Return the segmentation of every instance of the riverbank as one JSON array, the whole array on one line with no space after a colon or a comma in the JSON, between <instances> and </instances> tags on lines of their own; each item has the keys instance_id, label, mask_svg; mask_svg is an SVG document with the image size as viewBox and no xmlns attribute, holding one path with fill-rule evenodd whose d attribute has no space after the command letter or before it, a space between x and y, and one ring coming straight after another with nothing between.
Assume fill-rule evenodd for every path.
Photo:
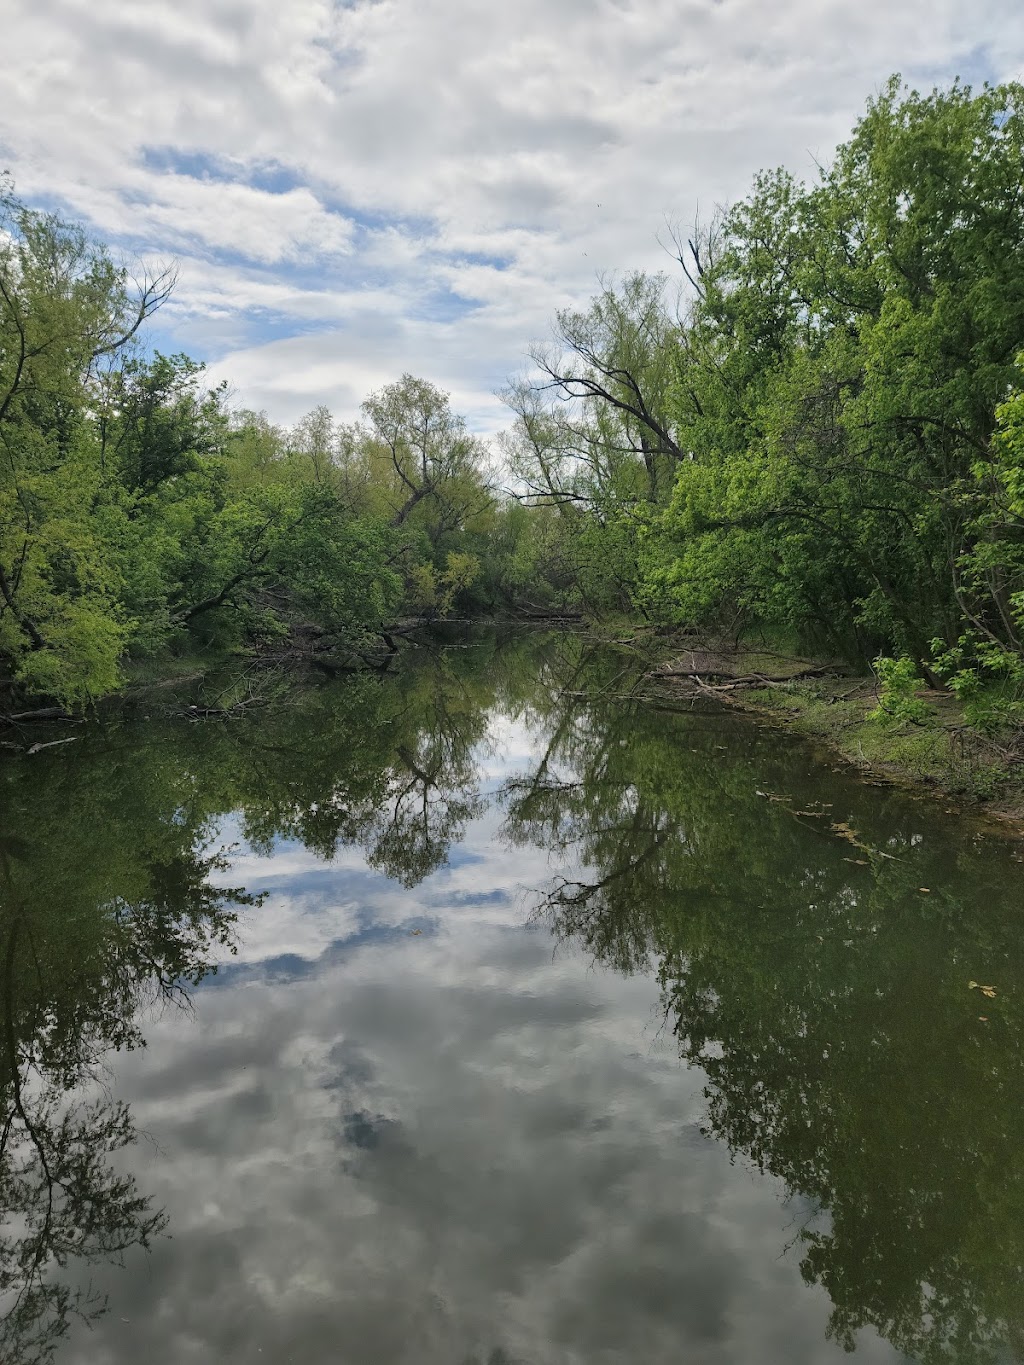
<instances>
[{"instance_id":1,"label":"riverbank","mask_svg":"<svg viewBox=\"0 0 1024 1365\"><path fill-rule=\"evenodd\" d=\"M757 716L763 723L785 728L822 747L824 763L838 757L872 781L929 793L952 809L998 820L1024 836L1024 730L985 734L966 722L954 696L925 689L916 693L929 712L922 722L877 717L881 693L875 676L855 673L838 661L809 659L762 649L685 641L621 619L581 629L580 621L433 621L408 619L394 626L394 633L407 648L424 630L432 636L474 627L500 625L513 633L551 627L622 649L633 661L625 671L645 682L631 689L658 699L705 696ZM135 661L112 705L144 703L145 709L197 717L226 717L285 697L296 687L298 674L332 676L339 672L376 671L395 660L398 650L368 661L365 654L341 657L295 647L274 652L207 651ZM14 751L50 747L54 720L80 724L87 716L45 706L1 715L0 748Z\"/></svg>"},{"instance_id":2,"label":"riverbank","mask_svg":"<svg viewBox=\"0 0 1024 1365\"><path fill-rule=\"evenodd\" d=\"M874 675L858 675L839 664L741 648L730 650L695 646L653 667L648 677L657 693L708 695L822 745L873 780L923 790L955 809L991 816L1024 832L1024 731L1011 730L989 735L968 724L953 695L922 688L916 695L927 706L928 718L917 722L879 716L880 688Z\"/></svg>"}]
</instances>

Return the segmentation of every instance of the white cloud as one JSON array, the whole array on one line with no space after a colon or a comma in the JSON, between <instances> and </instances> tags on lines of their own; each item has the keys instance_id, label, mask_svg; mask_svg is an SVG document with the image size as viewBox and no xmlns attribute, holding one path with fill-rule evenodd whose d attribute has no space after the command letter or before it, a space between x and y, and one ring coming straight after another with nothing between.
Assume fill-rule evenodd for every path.
<instances>
[{"instance_id":1,"label":"white cloud","mask_svg":"<svg viewBox=\"0 0 1024 1365\"><path fill-rule=\"evenodd\" d=\"M204 245L215 250L238 252L251 260L265 264L301 260L308 252L326 260L351 250L353 228L351 222L337 213L329 213L306 187L275 194L243 184L202 179L176 174L163 174L152 184L152 176L135 175L140 200L131 231L151 241L178 249L189 246L198 236ZM92 215L101 227L116 233L121 225L121 207L109 193L103 202L96 202ZM106 222L96 211L105 208Z\"/></svg>"},{"instance_id":2,"label":"white cloud","mask_svg":"<svg viewBox=\"0 0 1024 1365\"><path fill-rule=\"evenodd\" d=\"M182 257L182 286L166 322L179 346L203 352L232 378L241 398L286 421L320 400L350 416L365 391L411 369L445 385L485 431L501 420L491 394L559 304L584 301L601 271L667 266L655 236L666 215L691 220L696 207L737 196L762 165L785 164L800 173L828 154L891 70L923 86L953 78L1015 77L1024 65L1024 10L1004 0L792 0L783 6L748 0L530 0L504 7L487 0L289 0L151 0L135 6L109 0L5 0L6 98L0 114L0 153L28 199L61 202L118 245Z\"/></svg>"}]
</instances>

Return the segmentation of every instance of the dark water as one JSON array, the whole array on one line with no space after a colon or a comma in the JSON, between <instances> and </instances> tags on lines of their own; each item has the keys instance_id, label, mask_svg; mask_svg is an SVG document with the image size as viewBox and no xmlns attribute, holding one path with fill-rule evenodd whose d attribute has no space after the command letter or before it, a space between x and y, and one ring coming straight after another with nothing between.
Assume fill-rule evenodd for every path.
<instances>
[{"instance_id":1,"label":"dark water","mask_svg":"<svg viewBox=\"0 0 1024 1365\"><path fill-rule=\"evenodd\" d=\"M672 713L623 700L625 660L572 640L530 639L453 649L384 680L357 678L224 723L138 717L106 722L75 743L28 756L0 755L1 970L0 1362L51 1358L69 1365L212 1362L476 1365L836 1361L1024 1360L1024 874L1017 845L967 827L932 804L855 782L800 746L727 713Z\"/></svg>"}]
</instances>

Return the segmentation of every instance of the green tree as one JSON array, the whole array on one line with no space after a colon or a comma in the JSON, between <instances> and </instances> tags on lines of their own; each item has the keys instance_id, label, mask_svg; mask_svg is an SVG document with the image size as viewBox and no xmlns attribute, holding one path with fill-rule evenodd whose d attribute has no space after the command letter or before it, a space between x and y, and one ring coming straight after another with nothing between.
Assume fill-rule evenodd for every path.
<instances>
[{"instance_id":1,"label":"green tree","mask_svg":"<svg viewBox=\"0 0 1024 1365\"><path fill-rule=\"evenodd\" d=\"M29 689L73 701L90 699L116 686L118 662L130 629L118 595L118 567L105 533L110 515L92 516L104 499L105 472L92 407L102 401L98 367L123 353L140 326L166 296L173 281L168 273L136 283L77 227L24 208L7 185L0 190L0 632L0 650L15 678Z\"/></svg>"},{"instance_id":2,"label":"green tree","mask_svg":"<svg viewBox=\"0 0 1024 1365\"><path fill-rule=\"evenodd\" d=\"M697 294L684 331L674 410L678 439L694 456L679 468L672 502L644 547L650 601L684 621L734 620L768 622L862 654L896 645L935 677L931 639L954 643L963 627L963 606L951 568L973 553L978 534L962 500L977 463L990 459L996 407L1017 375L1016 352L1024 332L1024 214L1016 190L1024 137L1020 86L1007 85L975 92L959 84L924 97L905 90L894 77L811 188L780 172L759 177L753 193L691 249ZM1007 603L997 587L984 608L985 626L1006 640Z\"/></svg>"}]
</instances>

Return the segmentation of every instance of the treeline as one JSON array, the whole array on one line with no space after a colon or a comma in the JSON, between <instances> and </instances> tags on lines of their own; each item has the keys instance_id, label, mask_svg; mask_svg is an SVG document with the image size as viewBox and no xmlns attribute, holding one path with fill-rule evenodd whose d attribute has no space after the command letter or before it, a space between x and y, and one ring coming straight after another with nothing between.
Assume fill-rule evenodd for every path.
<instances>
[{"instance_id":1,"label":"treeline","mask_svg":"<svg viewBox=\"0 0 1024 1365\"><path fill-rule=\"evenodd\" d=\"M869 105L850 138L807 185L782 170L758 176L748 198L672 244L683 275L676 307L666 278L636 275L606 286L586 311L559 314L554 344L534 352L535 371L508 393L518 416L511 454L532 502L557 507L563 522L593 546L585 592L597 604L642 612L655 620L740 636L760 631L806 648L864 660L880 655L904 656L904 675L952 685L967 698L1001 679L1005 702L1024 682L1024 413L1019 355L1024 339L1024 86L1006 85L974 92L958 83L923 98L894 80Z\"/></svg>"},{"instance_id":2,"label":"treeline","mask_svg":"<svg viewBox=\"0 0 1024 1365\"><path fill-rule=\"evenodd\" d=\"M490 454L432 384L407 376L367 399L360 422L340 425L321 407L288 431L229 405L225 389L207 390L193 361L141 352L139 330L172 285L167 277L135 283L77 228L4 199L0 254L0 660L14 687L75 703L117 688L130 655L316 637L319 649L372 647L402 615L563 610L641 616L654 623L740 638L754 635L860 661L896 655L887 677L909 689L919 679L952 687L982 715L1006 715L1024 692L1024 274L1024 86L953 87L922 98L892 79L810 185L780 171L760 175L745 200L673 241L679 277L632 275L607 283L586 310L558 314L553 340L506 393L514 423Z\"/></svg>"},{"instance_id":3,"label":"treeline","mask_svg":"<svg viewBox=\"0 0 1024 1365\"><path fill-rule=\"evenodd\" d=\"M210 390L201 366L186 357L147 353L140 341L145 322L172 290L171 275L135 280L79 227L25 208L8 188L0 201L0 675L8 693L33 694L73 706L118 689L133 658L248 648L315 651L320 657L380 650L398 619L509 609L529 575L516 561L526 512L496 495L487 451L432 384L407 376L366 399L359 423L339 424L321 406L289 430L275 426L262 414L232 409L225 386Z\"/></svg>"}]
</instances>

